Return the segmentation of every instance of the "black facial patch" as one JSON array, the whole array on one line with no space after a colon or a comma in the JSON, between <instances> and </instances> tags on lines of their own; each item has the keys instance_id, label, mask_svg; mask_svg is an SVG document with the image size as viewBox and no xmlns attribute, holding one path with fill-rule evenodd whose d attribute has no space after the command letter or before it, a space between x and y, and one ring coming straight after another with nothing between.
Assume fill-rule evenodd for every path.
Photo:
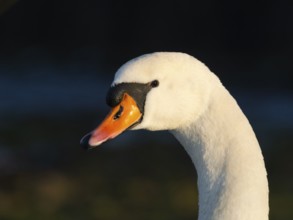
<instances>
[{"instance_id":1,"label":"black facial patch","mask_svg":"<svg viewBox=\"0 0 293 220\"><path fill-rule=\"evenodd\" d=\"M159 81L155 80L153 81L145 84L141 83L121 83L114 86L110 88L107 94L106 100L107 104L111 107L114 107L118 105L122 100L124 93L128 94L135 100L137 105L139 109L142 114L144 113L144 106L146 99L147 94L153 87L157 87L158 86L158 82Z\"/></svg>"}]
</instances>

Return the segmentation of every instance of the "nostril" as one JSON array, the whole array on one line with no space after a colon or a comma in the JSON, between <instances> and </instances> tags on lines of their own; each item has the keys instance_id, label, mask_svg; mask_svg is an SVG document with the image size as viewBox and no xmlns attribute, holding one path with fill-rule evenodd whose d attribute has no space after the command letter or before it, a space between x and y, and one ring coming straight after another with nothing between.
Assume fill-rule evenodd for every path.
<instances>
[{"instance_id":1,"label":"nostril","mask_svg":"<svg viewBox=\"0 0 293 220\"><path fill-rule=\"evenodd\" d=\"M114 116L113 119L115 120L119 119L123 111L123 106L120 105L120 107L118 111Z\"/></svg>"}]
</instances>

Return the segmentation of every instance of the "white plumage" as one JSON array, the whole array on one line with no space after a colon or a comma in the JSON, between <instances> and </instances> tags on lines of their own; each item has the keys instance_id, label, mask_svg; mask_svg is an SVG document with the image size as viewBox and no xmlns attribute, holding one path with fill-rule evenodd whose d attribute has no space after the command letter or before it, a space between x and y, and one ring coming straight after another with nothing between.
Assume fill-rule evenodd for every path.
<instances>
[{"instance_id":1,"label":"white plumage","mask_svg":"<svg viewBox=\"0 0 293 220\"><path fill-rule=\"evenodd\" d=\"M113 85L130 82L146 83L155 80L159 80L159 86L148 93L145 101L143 121L132 129L168 130L179 140L193 161L198 174L199 206L199 220L263 220L268 219L268 185L263 157L257 140L251 126L234 99L224 87L216 76L202 63L191 56L181 53L160 52L141 56L126 63L116 73Z\"/></svg>"}]
</instances>

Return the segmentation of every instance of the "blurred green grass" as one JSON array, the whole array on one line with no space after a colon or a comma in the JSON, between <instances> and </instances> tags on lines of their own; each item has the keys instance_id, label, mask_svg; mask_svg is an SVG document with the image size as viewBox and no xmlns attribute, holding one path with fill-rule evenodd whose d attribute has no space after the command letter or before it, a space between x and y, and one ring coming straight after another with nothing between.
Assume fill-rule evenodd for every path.
<instances>
[{"instance_id":1,"label":"blurred green grass","mask_svg":"<svg viewBox=\"0 0 293 220\"><path fill-rule=\"evenodd\" d=\"M1 140L0 145L10 155L5 163L2 163L0 179L0 219L6 220L47 219L63 220L70 219L99 219L103 220L122 219L158 219L162 220L182 219L186 220L197 219L197 202L196 173L190 160L182 148L172 136L164 132L157 133L145 132L130 132L129 141L122 141L123 136L100 147L90 151L83 151L79 145L79 138L92 128L93 114L81 117L74 115L51 117L39 116L20 118L7 117L0 127ZM272 140L264 151L270 184L270 220L286 220L293 219L293 211L291 207L293 203L292 152L292 138L289 131L281 131L274 135Z\"/></svg>"}]
</instances>

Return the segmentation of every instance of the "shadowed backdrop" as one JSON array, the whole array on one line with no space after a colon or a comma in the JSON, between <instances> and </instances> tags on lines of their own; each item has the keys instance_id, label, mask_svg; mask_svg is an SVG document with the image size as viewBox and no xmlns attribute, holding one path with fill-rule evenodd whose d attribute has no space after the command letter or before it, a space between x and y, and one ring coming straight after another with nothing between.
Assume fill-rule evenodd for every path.
<instances>
[{"instance_id":1,"label":"shadowed backdrop","mask_svg":"<svg viewBox=\"0 0 293 220\"><path fill-rule=\"evenodd\" d=\"M84 152L79 145L80 138L95 127L109 111L104 100L117 68L130 59L143 54L158 51L177 51L189 53L202 61L219 76L223 83L236 99L253 126L265 156L270 186L270 219L288 220L293 218L293 178L292 173L293 117L292 56L293 44L293 8L291 2L274 0L264 1L170 1L152 0L148 1L64 0L1 0L0 5L0 219L15 220L22 219L100 219L104 220L121 219L197 219L197 207L196 173L190 160L178 142L167 132L130 131L92 151Z\"/></svg>"}]
</instances>

